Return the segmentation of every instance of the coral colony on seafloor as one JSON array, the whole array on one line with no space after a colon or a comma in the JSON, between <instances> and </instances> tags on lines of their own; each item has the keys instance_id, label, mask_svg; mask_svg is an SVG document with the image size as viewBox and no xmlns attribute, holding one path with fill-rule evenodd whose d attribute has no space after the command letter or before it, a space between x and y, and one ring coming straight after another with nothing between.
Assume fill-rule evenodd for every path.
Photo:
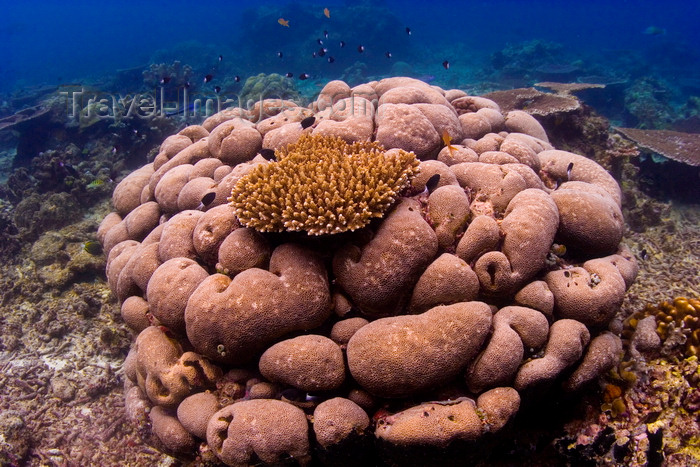
<instances>
[{"instance_id":1,"label":"coral colony on seafloor","mask_svg":"<svg viewBox=\"0 0 700 467\"><path fill-rule=\"evenodd\" d=\"M120 301L122 317L137 336L125 364L127 414L134 423L147 423L166 451L232 465L293 461L304 464L342 448L379 442L385 449L442 448L458 442L476 445L505 436L515 415L542 391L549 394L575 394L620 365L623 343L613 320L638 272L637 260L621 242L624 227L621 190L614 178L592 159L552 147L542 124L521 110L504 111L494 100L431 86L417 79L396 77L354 86L338 80L327 83L311 106L299 107L291 101L263 100L253 110L227 109L164 139L156 159L131 173L117 185L112 196L115 211L103 220L97 234L106 254L108 284Z\"/></svg>"}]
</instances>

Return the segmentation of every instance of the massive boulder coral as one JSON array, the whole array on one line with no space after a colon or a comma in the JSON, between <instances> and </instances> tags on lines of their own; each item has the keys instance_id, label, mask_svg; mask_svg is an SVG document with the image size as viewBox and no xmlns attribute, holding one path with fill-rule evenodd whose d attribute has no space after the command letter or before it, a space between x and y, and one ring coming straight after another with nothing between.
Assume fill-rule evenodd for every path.
<instances>
[{"instance_id":1,"label":"massive boulder coral","mask_svg":"<svg viewBox=\"0 0 700 467\"><path fill-rule=\"evenodd\" d=\"M122 315L137 336L126 366L129 413L151 409L154 432L168 450L183 453L199 447L199 455L231 465L280 462L292 458L303 465L315 454L331 456L345 445L369 442L370 435L394 447L448 447L453 443L478 443L504 429L534 392L579 391L618 362L621 342L612 323L638 270L633 256L620 242L623 230L620 187L601 166L582 156L552 148L542 127L526 113L504 113L494 101L455 90L444 90L410 78L391 78L351 87L341 81L330 82L307 109L287 101L267 100L257 103L254 112L229 108L166 139L154 161L121 180L113 194L115 212L106 216L97 233L107 252L107 279L122 307Z\"/></svg>"},{"instance_id":2,"label":"massive boulder coral","mask_svg":"<svg viewBox=\"0 0 700 467\"><path fill-rule=\"evenodd\" d=\"M207 431L207 441L219 459L228 465L241 466L250 465L259 460L267 464L276 464L285 459L291 458L303 463L310 453L306 416L302 410L290 404L276 400L259 399L239 402L225 407L211 416Z\"/></svg>"},{"instance_id":3,"label":"massive boulder coral","mask_svg":"<svg viewBox=\"0 0 700 467\"><path fill-rule=\"evenodd\" d=\"M248 361L260 351L277 339L289 333L313 328L322 324L330 314L330 298L327 274L319 257L308 249L294 244L282 244L274 250L270 259L269 270L252 268L239 273L233 280L222 274L214 274L205 279L194 291L187 302L185 317L187 337L196 350L214 360L232 364Z\"/></svg>"},{"instance_id":4,"label":"massive boulder coral","mask_svg":"<svg viewBox=\"0 0 700 467\"><path fill-rule=\"evenodd\" d=\"M347 353L349 370L355 380L371 393L384 397L398 397L412 395L449 381L476 355L491 327L491 311L484 302L461 302L456 304L435 307L420 315L399 316L375 320L359 329L348 342ZM471 339L459 339L466 334Z\"/></svg>"}]
</instances>

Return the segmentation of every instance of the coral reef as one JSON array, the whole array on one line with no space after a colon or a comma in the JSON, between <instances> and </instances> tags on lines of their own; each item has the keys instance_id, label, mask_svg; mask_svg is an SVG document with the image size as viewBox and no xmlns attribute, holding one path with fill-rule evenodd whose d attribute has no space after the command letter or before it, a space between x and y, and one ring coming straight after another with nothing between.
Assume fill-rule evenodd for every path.
<instances>
[{"instance_id":1,"label":"coral reef","mask_svg":"<svg viewBox=\"0 0 700 467\"><path fill-rule=\"evenodd\" d=\"M275 73L267 74L261 73L257 75L248 77L239 93L239 101L247 108L249 102L255 103L267 99L299 100L301 97L293 81L279 74Z\"/></svg>"},{"instance_id":2,"label":"coral reef","mask_svg":"<svg viewBox=\"0 0 700 467\"><path fill-rule=\"evenodd\" d=\"M9 465L124 464L175 465L179 461L162 452L170 452L194 466L214 465L221 462L205 443L208 420L220 409L242 399L275 398L300 408L314 424L307 441L322 463L338 465L347 459L406 464L474 461L475 465L516 464L526 458L537 464L643 464L692 465L698 462L697 359L683 357L683 344L677 332L654 348L655 318L647 316L640 332L623 332L626 353L634 346L643 356L632 363L629 354L597 384L593 382L615 354L615 338L625 317L674 296L696 296L700 222L694 209L655 200L644 187L649 177L626 160L635 156L632 144L598 126L595 113L580 119L597 131L557 137L557 120L543 122L551 144L585 154L595 146L595 160L611 168L599 154L609 151L619 161L625 218L634 227L625 231L625 241L639 259L640 272L608 330L596 335L565 385L568 390L583 382L587 390L568 395L555 383L541 394L547 405L533 404L533 391L523 394L519 410L506 390L470 389L460 377L443 387L406 399L379 399L356 386L352 374L332 393L308 393L260 375L256 358L242 370L236 367L217 379L216 384L184 398L175 410L151 405L121 368L134 336L152 325L167 327L149 309L147 288L150 277L161 264L157 230L132 256L113 263L112 283L123 300L121 311L103 276L105 256L85 251L100 219L110 210L106 199L126 167L142 163L154 143L173 130L151 120L145 126L126 120L111 128L94 125L85 134L64 123L24 132L45 154L29 151L1 189L2 227L12 238L2 244L0 268L0 432L0 463ZM518 367L527 359L539 359L545 350L530 354L533 336L517 315L538 316L533 322L554 320L554 296L540 275L512 296L517 306L486 295L468 258L477 258L486 250L500 249L500 218L470 213L473 192L462 188L449 166L467 162L509 160L514 154L533 165L541 148L519 133L502 133L504 117L490 101L450 89L444 96L455 108L476 123L461 130L477 133L491 127L500 132L469 142L455 136L453 144L440 148L437 160L425 160L413 183L422 216L437 237L437 251L408 294L387 285L400 309L418 315L436 306L486 299L493 310L524 307L526 311L500 313L481 351L481 368ZM180 252L196 256L208 275L218 271L233 277L251 268L269 270L270 252L289 234L261 234L238 224L225 200L247 166L242 164L224 182L232 167L208 156L193 169L187 205L197 209L203 194L218 182L216 206L205 208L191 232L192 241L176 232L195 217L180 217L169 226L164 256ZM315 340L327 335L344 353L353 334L382 315L366 315L370 300L360 309L334 281L329 284L334 312L321 327L280 337L270 347L304 334ZM75 201L67 217L54 225L35 218L41 226L19 234L14 221L15 204L32 197L35 209L58 192L67 192ZM117 210L102 227L114 226L149 197L152 168L136 172L115 198ZM324 121L345 132L346 141L366 141L375 129L374 114L348 123L348 109L362 109L335 101L311 131ZM226 120L249 113L236 108L172 138L158 159L161 165ZM374 435L379 424L393 425L400 417L401 431L413 422L440 446L393 444L398 430L379 441ZM286 377L310 364L322 372L315 348L337 349L325 341L311 346L291 369L276 363L271 374ZM335 243L355 242L351 249L365 245L389 216L353 233L333 237ZM578 265L583 261L556 244L548 255L546 270ZM500 432L479 436L474 412ZM379 98L371 85L351 89L354 97ZM500 344L515 350L506 362L492 358ZM168 274L164 277L184 278L182 294L187 295L197 278ZM333 248L318 238L308 239L313 250ZM381 245L367 251L369 260L382 260ZM433 430L443 423L460 430L439 434ZM302 119L283 121L300 108L278 118L280 127ZM496 411L486 412L488 396L498 402ZM174 217L158 211L156 225ZM175 315L182 313L180 299L173 295ZM285 130L294 135L279 148L299 136L292 124ZM469 237L454 254L468 224ZM412 252L411 241L394 251ZM172 338L184 344L187 340L173 332ZM271 428L267 440L280 433ZM36 216L27 203L26 215ZM303 447L302 437L292 444Z\"/></svg>"},{"instance_id":3,"label":"coral reef","mask_svg":"<svg viewBox=\"0 0 700 467\"><path fill-rule=\"evenodd\" d=\"M534 73L539 73L540 77L545 76L550 78L554 75L569 75L577 70L577 67L562 66L566 61L564 49L561 44L539 40L530 41L507 45L505 48L492 54L491 59L491 65L499 72L502 77L521 78L527 77Z\"/></svg>"},{"instance_id":4,"label":"coral reef","mask_svg":"<svg viewBox=\"0 0 700 467\"><path fill-rule=\"evenodd\" d=\"M655 321L654 327L658 335L666 347L665 353L669 354L678 348L682 349L682 354L686 357L698 356L700 349L700 300L693 298L678 297L670 301L663 301L657 305L647 304L644 309L632 315L626 320L625 325L631 330L637 329L639 323L648 317L653 317Z\"/></svg>"},{"instance_id":5,"label":"coral reef","mask_svg":"<svg viewBox=\"0 0 700 467\"><path fill-rule=\"evenodd\" d=\"M150 64L149 67L142 72L143 82L148 88L156 88L165 84L176 87L182 87L189 83L193 76L193 70L191 66L176 60L169 64L164 63L154 64Z\"/></svg>"},{"instance_id":6,"label":"coral reef","mask_svg":"<svg viewBox=\"0 0 700 467\"><path fill-rule=\"evenodd\" d=\"M631 128L618 128L615 129L644 149L661 155L668 158L688 165L695 166L700 165L700 134L692 133L685 133L667 130L655 130Z\"/></svg>"},{"instance_id":7,"label":"coral reef","mask_svg":"<svg viewBox=\"0 0 700 467\"><path fill-rule=\"evenodd\" d=\"M659 80L652 77L644 77L636 80L626 89L624 99L624 106L627 116L628 126L647 129L664 128L668 128L675 117L675 113L670 104L666 101L665 94L669 91L667 86Z\"/></svg>"},{"instance_id":8,"label":"coral reef","mask_svg":"<svg viewBox=\"0 0 700 467\"><path fill-rule=\"evenodd\" d=\"M541 123L523 111L502 111L496 102L399 76L351 88L338 80L327 84L311 108L318 109L310 126L293 119L275 122L269 132L230 111L167 138L155 160L123 180L114 191L115 212L106 217L97 233L107 252L107 278L138 338L127 360L127 410L143 414L148 406L162 407L152 416L153 432L170 452L192 452L192 436L202 439L204 419L193 420L191 409L171 413L181 401L209 389L217 399L218 413L205 410L208 426L200 455L215 455L230 466L251 461L250 452L269 463L289 455L303 463L312 452L304 413L339 395L358 405L367 417L383 405L369 426L355 414L352 428L329 434L335 447L359 432L374 433L387 446L442 446L473 442L506 429L524 399L543 389L554 393L580 390L619 362L620 340L610 325L638 271L634 256L621 244L621 190L613 178L593 160L551 147ZM369 214L358 223L324 214L341 209L344 218L363 212L366 203ZM331 411L318 429L324 433L335 414L356 413L354 406ZM250 391L229 393L227 380L250 385ZM566 242L569 251L552 257L553 242ZM158 281L181 284L173 298ZM227 143L244 135L249 144ZM276 162L261 156L275 149ZM439 427L456 421L448 434ZM144 315L155 325L144 328ZM253 424L264 427L253 436ZM283 201L285 210L270 207Z\"/></svg>"}]
</instances>

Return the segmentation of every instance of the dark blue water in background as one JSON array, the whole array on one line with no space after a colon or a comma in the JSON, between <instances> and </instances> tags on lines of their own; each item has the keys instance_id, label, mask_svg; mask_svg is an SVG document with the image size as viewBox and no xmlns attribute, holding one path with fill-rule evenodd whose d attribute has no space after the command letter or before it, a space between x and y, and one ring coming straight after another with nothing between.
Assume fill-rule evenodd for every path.
<instances>
[{"instance_id":1,"label":"dark blue water in background","mask_svg":"<svg viewBox=\"0 0 700 467\"><path fill-rule=\"evenodd\" d=\"M197 4L191 1L117 2L71 0L58 2L6 2L0 20L0 95L9 96L37 86L76 83L107 87L106 92L137 92L145 86L138 73L150 64L181 62L193 68L192 84L204 89L203 77L212 72L214 79L208 86L234 87L233 76L244 78L262 72L293 73L296 85L306 86L309 96L326 80L341 78L351 81L400 74L422 77L444 87L466 88L478 82L490 82L492 88L509 88L529 85L537 81L582 81L589 77L610 81L650 75L678 84L678 103L700 93L700 6L699 0L641 1L602 0L586 1L392 1L352 2L219 1ZM135 69L130 79L114 79L118 70ZM311 56L322 47L329 49L323 58ZM287 29L276 22L280 16L290 21ZM296 81L302 72L311 76L308 82ZM323 8L329 8L330 18L324 17Z\"/></svg>"},{"instance_id":2,"label":"dark blue water in background","mask_svg":"<svg viewBox=\"0 0 700 467\"><path fill-rule=\"evenodd\" d=\"M0 16L0 118L12 121L18 113L47 107L47 101L58 92L66 101L66 123L74 123L76 110L87 110L89 99L110 103L109 114L116 118L116 102L142 102L129 96L147 96L158 115L179 116L192 123L184 113L197 101L218 103L212 111L235 106L250 107L251 100L282 96L307 105L328 81L340 78L352 86L390 76L413 76L446 89L457 88L478 96L492 91L528 87L544 81L598 83L607 85L605 92L593 90L580 98L616 126L700 133L700 0L527 0L454 1L438 0L306 1L264 0L194 2L190 0L150 1L4 1ZM19 150L28 161L41 148ZM256 78L259 73L278 73L274 79Z\"/></svg>"}]
</instances>

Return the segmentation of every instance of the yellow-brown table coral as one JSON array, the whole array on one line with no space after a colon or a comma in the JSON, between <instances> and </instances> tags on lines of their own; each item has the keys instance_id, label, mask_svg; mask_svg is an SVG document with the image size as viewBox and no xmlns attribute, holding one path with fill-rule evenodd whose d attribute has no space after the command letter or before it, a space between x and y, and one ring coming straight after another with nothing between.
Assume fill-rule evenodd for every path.
<instances>
[{"instance_id":1,"label":"yellow-brown table coral","mask_svg":"<svg viewBox=\"0 0 700 467\"><path fill-rule=\"evenodd\" d=\"M382 217L408 183L417 170L418 162L413 154L402 150L385 151L378 143L360 143L348 144L339 138L304 134L296 143L276 152L277 162L259 165L237 183L233 190L230 200L242 224L264 232L305 231L312 235L332 234L364 227L373 218Z\"/></svg>"}]
</instances>

